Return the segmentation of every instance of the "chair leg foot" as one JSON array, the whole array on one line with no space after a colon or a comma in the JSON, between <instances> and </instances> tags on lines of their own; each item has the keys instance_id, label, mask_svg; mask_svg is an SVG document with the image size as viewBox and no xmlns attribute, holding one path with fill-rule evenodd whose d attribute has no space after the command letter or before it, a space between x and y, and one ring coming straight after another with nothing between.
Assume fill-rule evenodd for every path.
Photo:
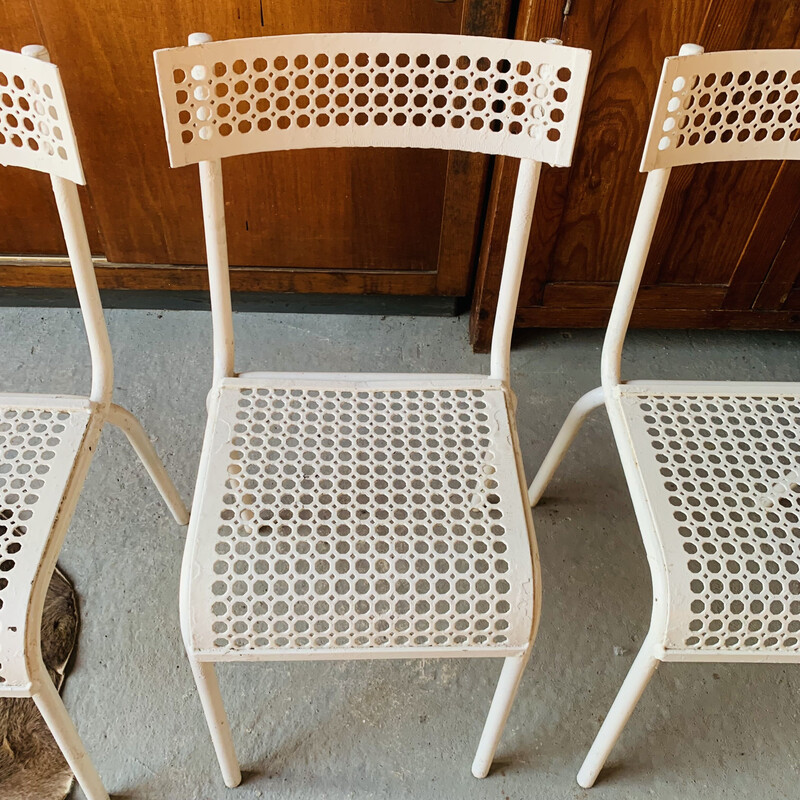
<instances>
[{"instance_id":1,"label":"chair leg foot","mask_svg":"<svg viewBox=\"0 0 800 800\"><path fill-rule=\"evenodd\" d=\"M477 778L484 778L490 770L496 750L514 701L521 678L530 655L530 649L521 656L506 657L501 673L472 766L472 774Z\"/></svg>"},{"instance_id":2,"label":"chair leg foot","mask_svg":"<svg viewBox=\"0 0 800 800\"><path fill-rule=\"evenodd\" d=\"M585 394L574 404L532 482L529 489L529 501L532 508L538 503L584 421L591 411L603 404L604 396L602 387L598 387Z\"/></svg>"},{"instance_id":3,"label":"chair leg foot","mask_svg":"<svg viewBox=\"0 0 800 800\"><path fill-rule=\"evenodd\" d=\"M584 788L592 787L645 689L660 662L655 656L653 646L646 638L629 671L577 775L577 783Z\"/></svg>"},{"instance_id":4,"label":"chair leg foot","mask_svg":"<svg viewBox=\"0 0 800 800\"><path fill-rule=\"evenodd\" d=\"M134 450L142 462L156 487L179 525L187 525L189 520L189 513L177 489L168 474L153 445L138 420L126 409L113 403L109 410L108 421L121 429L126 435Z\"/></svg>"},{"instance_id":5,"label":"chair leg foot","mask_svg":"<svg viewBox=\"0 0 800 800\"><path fill-rule=\"evenodd\" d=\"M224 709L214 665L209 662L200 662L190 659L191 666L211 737L225 784L230 788L238 786L241 781L241 774L226 713Z\"/></svg>"},{"instance_id":6,"label":"chair leg foot","mask_svg":"<svg viewBox=\"0 0 800 800\"><path fill-rule=\"evenodd\" d=\"M88 800L109 800L109 796L100 778L85 749L73 722L70 717L57 690L45 673L37 692L33 694L33 699L49 728L60 749Z\"/></svg>"}]
</instances>

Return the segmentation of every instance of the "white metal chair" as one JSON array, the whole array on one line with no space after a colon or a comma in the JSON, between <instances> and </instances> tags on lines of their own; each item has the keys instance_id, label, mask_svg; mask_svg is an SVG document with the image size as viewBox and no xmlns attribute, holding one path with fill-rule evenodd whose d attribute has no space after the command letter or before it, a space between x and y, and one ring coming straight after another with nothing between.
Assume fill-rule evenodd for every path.
<instances>
[{"instance_id":1,"label":"white metal chair","mask_svg":"<svg viewBox=\"0 0 800 800\"><path fill-rule=\"evenodd\" d=\"M155 58L171 165L199 163L213 314L214 370L207 427L182 572L181 617L184 639L226 785L237 786L241 777L213 665L221 661L494 656L506 659L473 767L475 776L486 776L536 632L540 593L537 554L514 422L514 402L509 385L509 346L541 162L569 165L591 54L555 44L456 36L388 34L299 35L213 42L207 34L192 34L187 47L156 51ZM521 157L488 378L474 375L235 373L221 166L223 156L303 147L438 147Z\"/></svg>"},{"instance_id":2,"label":"white metal chair","mask_svg":"<svg viewBox=\"0 0 800 800\"><path fill-rule=\"evenodd\" d=\"M43 47L34 45L24 48L21 54L0 50L0 164L22 167L50 174L88 338L92 365L92 383L90 397L18 394L0 394L0 696L33 697L88 799L105 800L109 797L43 664L40 647L40 625L43 605L49 582L104 422L111 422L125 433L179 524L188 523L188 512L139 422L125 409L112 403L113 361L76 186L85 181L59 72Z\"/></svg>"},{"instance_id":3,"label":"white metal chair","mask_svg":"<svg viewBox=\"0 0 800 800\"><path fill-rule=\"evenodd\" d=\"M656 380L620 381L621 351L672 166L709 162L800 158L800 50L703 53L698 45L683 45L679 55L665 60L641 167L648 175L604 342L601 367L602 385L576 402L530 487L530 502L535 506L587 414L598 405L606 405L650 565L654 598L650 630L577 776L580 786L591 787L655 669L661 661L799 662L800 654L800 383L689 382Z\"/></svg>"}]
</instances>

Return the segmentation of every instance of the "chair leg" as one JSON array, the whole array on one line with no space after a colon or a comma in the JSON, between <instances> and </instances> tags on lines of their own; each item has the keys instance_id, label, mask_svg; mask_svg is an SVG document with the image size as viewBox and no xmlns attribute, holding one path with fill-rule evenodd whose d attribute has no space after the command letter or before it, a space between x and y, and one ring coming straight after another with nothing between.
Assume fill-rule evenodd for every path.
<instances>
[{"instance_id":1,"label":"chair leg","mask_svg":"<svg viewBox=\"0 0 800 800\"><path fill-rule=\"evenodd\" d=\"M589 413L604 403L604 396L602 387L598 387L585 394L574 404L533 480L529 489L529 501L532 507L538 503L571 444Z\"/></svg>"},{"instance_id":2,"label":"chair leg","mask_svg":"<svg viewBox=\"0 0 800 800\"><path fill-rule=\"evenodd\" d=\"M131 445L142 462L156 487L179 525L187 525L189 520L189 513L177 489L169 476L154 447L138 420L127 409L115 404L111 404L108 417L108 421L121 429L126 435Z\"/></svg>"},{"instance_id":3,"label":"chair leg","mask_svg":"<svg viewBox=\"0 0 800 800\"><path fill-rule=\"evenodd\" d=\"M230 788L238 786L241 781L241 774L226 713L223 704L213 663L196 661L190 658L190 662L212 740L225 784Z\"/></svg>"},{"instance_id":4,"label":"chair leg","mask_svg":"<svg viewBox=\"0 0 800 800\"><path fill-rule=\"evenodd\" d=\"M33 694L33 699L49 728L60 749L88 800L109 800L109 796L100 778L85 749L73 722L70 717L57 690L46 674L41 680L37 693Z\"/></svg>"},{"instance_id":5,"label":"chair leg","mask_svg":"<svg viewBox=\"0 0 800 800\"><path fill-rule=\"evenodd\" d=\"M520 681L531 652L531 647L524 654L505 658L499 679L472 766L472 774L477 778L484 778L490 770L496 750L514 701Z\"/></svg>"},{"instance_id":6,"label":"chair leg","mask_svg":"<svg viewBox=\"0 0 800 800\"><path fill-rule=\"evenodd\" d=\"M654 654L654 649L647 636L635 659L577 775L577 781L582 788L592 787L645 689L660 662Z\"/></svg>"}]
</instances>

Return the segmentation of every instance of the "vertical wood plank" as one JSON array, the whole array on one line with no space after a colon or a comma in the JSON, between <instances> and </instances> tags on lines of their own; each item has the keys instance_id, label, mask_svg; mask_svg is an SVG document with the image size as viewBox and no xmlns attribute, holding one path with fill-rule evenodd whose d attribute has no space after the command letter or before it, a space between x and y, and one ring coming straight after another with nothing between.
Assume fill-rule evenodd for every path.
<instances>
[{"instance_id":1,"label":"vertical wood plank","mask_svg":"<svg viewBox=\"0 0 800 800\"><path fill-rule=\"evenodd\" d=\"M754 309L772 311L778 309L789 308L786 304L788 298L798 285L798 272L800 268L800 212L798 212L773 263L769 274L754 304Z\"/></svg>"},{"instance_id":2,"label":"vertical wood plank","mask_svg":"<svg viewBox=\"0 0 800 800\"><path fill-rule=\"evenodd\" d=\"M722 306L729 309L747 309L755 306L764 310L775 310L781 306L784 294L790 289L794 279L787 286L786 261L778 267L774 262L800 209L800 162L783 162L781 166L738 260ZM764 285L777 280L777 285ZM795 273L798 267L795 263Z\"/></svg>"},{"instance_id":3,"label":"vertical wood plank","mask_svg":"<svg viewBox=\"0 0 800 800\"><path fill-rule=\"evenodd\" d=\"M571 172L566 206L550 261L547 280L574 281L616 281L623 263L644 180L638 169L649 123L650 112L664 58L677 52L682 41L697 41L708 7L708 0L679 0L666 4L659 0L618 0L614 4L601 51L598 55L596 77L584 115L583 130Z\"/></svg>"},{"instance_id":4,"label":"vertical wood plank","mask_svg":"<svg viewBox=\"0 0 800 800\"><path fill-rule=\"evenodd\" d=\"M645 178L637 171L663 57L676 53L684 41L697 41L710 51L731 49L796 47L800 30L800 3L775 0L753 3L742 0L613 0L603 4L575 0L560 37L567 43L594 49L594 67L573 167L543 193L538 218L543 228L533 234L519 303L523 324L548 324L588 312L587 297L594 296L604 318L610 295L601 289L616 284ZM705 286L716 308L749 309L797 211L794 193L787 188L791 170L778 180L780 164L763 162L696 166L674 170L642 283L652 290L651 299L659 296L679 306L682 290L690 300ZM492 289L499 281L504 229L510 213L509 185L514 171L500 164L493 178L470 333L477 350L489 344L493 304ZM759 295L759 307L785 292L788 276L774 272L775 288ZM707 314L703 319L742 323L742 315ZM636 316L639 323L646 318L665 320L665 314L653 307ZM543 6L529 0L520 12L520 19ZM583 306L587 312L570 310L570 286L576 287L575 308ZM536 308L546 309L548 301L562 304L537 317ZM788 317L758 317L779 324ZM557 283L559 292L544 291ZM727 296L722 287L731 284Z\"/></svg>"},{"instance_id":5,"label":"vertical wood plank","mask_svg":"<svg viewBox=\"0 0 800 800\"><path fill-rule=\"evenodd\" d=\"M448 160L441 234L438 256L437 289L441 295L465 296L471 288L478 241L484 209L484 202L491 159L485 155L452 151L448 154ZM460 32L466 35L507 36L512 2L508 0L464 0Z\"/></svg>"},{"instance_id":6,"label":"vertical wood plank","mask_svg":"<svg viewBox=\"0 0 800 800\"><path fill-rule=\"evenodd\" d=\"M768 221L761 209L773 192L780 167L776 161L689 166L675 170L651 250L643 281L645 285L676 284L731 285L731 290L722 302L722 308L749 308L783 238L782 233L776 240L765 231L758 235L757 228ZM754 4L728 0L717 0L710 5L699 39L708 51L794 47L800 26L800 4L768 0ZM762 250L758 256L748 246L760 240L765 248L772 241L772 251Z\"/></svg>"}]
</instances>

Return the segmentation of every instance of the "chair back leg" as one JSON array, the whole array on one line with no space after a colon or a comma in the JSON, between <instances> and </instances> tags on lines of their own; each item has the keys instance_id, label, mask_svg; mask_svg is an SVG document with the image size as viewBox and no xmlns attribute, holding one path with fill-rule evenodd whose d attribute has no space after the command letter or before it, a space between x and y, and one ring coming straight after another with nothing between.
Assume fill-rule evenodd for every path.
<instances>
[{"instance_id":1,"label":"chair back leg","mask_svg":"<svg viewBox=\"0 0 800 800\"><path fill-rule=\"evenodd\" d=\"M539 501L589 413L604 403L604 396L602 387L598 387L585 394L574 404L539 469L530 486L528 496L531 507L535 507Z\"/></svg>"},{"instance_id":2,"label":"chair back leg","mask_svg":"<svg viewBox=\"0 0 800 800\"><path fill-rule=\"evenodd\" d=\"M149 475L176 521L180 525L187 525L189 520L189 513L177 489L168 474L153 445L138 420L126 409L116 404L111 404L107 420L122 430L127 437L131 445L145 467Z\"/></svg>"}]
</instances>

